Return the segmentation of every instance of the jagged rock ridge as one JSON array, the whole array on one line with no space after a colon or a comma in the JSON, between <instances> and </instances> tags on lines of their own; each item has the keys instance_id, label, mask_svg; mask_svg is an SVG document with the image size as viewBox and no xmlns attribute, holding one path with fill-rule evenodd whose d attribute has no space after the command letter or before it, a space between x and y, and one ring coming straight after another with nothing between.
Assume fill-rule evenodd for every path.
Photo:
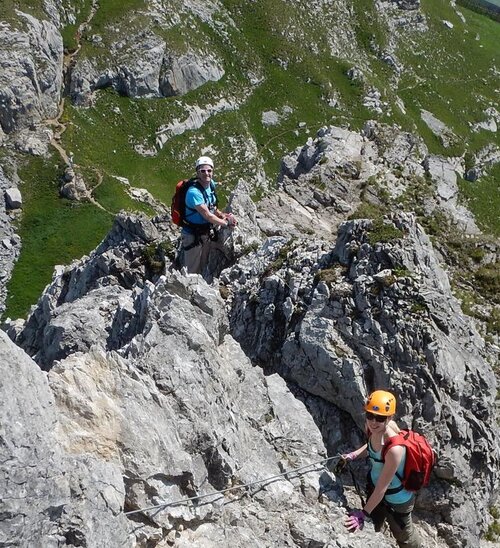
<instances>
[{"instance_id":1,"label":"jagged rock ridge","mask_svg":"<svg viewBox=\"0 0 500 548\"><path fill-rule=\"evenodd\" d=\"M66 520L51 514L51 530L39 531L38 507L31 507L31 494L15 507L9 502L9 512L25 514L22 533L12 522L2 523L2 534L10 543L40 535L48 544L63 536L91 544L99 531L91 531L91 522L103 513L103 523L115 522L103 538L108 546L131 545L144 546L164 540L176 546L206 546L223 542L237 546L310 545L344 546L347 541L342 522L341 494L331 474L322 468L299 477L279 480L248 494L241 493L189 506L169 507L157 512L138 511L124 524L124 515L116 510L132 511L265 478L327 457L320 433L303 405L293 397L278 374L265 377L260 369L253 366L230 334L224 304L216 286L210 287L200 278L172 272L151 282L146 279L144 267L139 280L141 250L158 239L155 228L143 219L121 218L106 243L91 257L56 275L32 317L46 315L45 326L38 320L38 329L46 335L38 342L26 336L32 327L29 319L16 340L30 343L30 352L35 352L41 366L49 370L47 381L25 354L22 360L32 379L29 390L23 383L17 391L14 380L8 377L2 389L17 396L1 399L10 417L28 408L35 389L44 392L52 413L39 412L40 421L50 422L50 444L69 459L86 459L88 489L99 489L100 483L112 486L115 497L107 508L96 508L88 499L88 516L73 522L70 534ZM95 314L83 324L60 324L60 313L74 306L74 317L85 307ZM24 462L11 445L2 449L10 463L4 470L8 482ZM359 535L353 545L380 546L380 537L366 533ZM114 477L100 479L92 469L107 466ZM36 448L28 440L23 459L33 458ZM92 338L85 335L85 323L97 324ZM77 513L80 508L66 508L63 503L61 515ZM130 251L121 264L116 259L122 248ZM57 324L65 336L50 337ZM7 353L12 343L1 341ZM47 350L49 345L62 351ZM55 354L61 361L50 361Z\"/></svg>"},{"instance_id":2,"label":"jagged rock ridge","mask_svg":"<svg viewBox=\"0 0 500 548\"><path fill-rule=\"evenodd\" d=\"M483 356L483 345L469 320L462 316L449 292L448 279L435 260L430 242L412 217L402 215L376 228L371 221L351 221L341 226L336 246L312 239L290 242L275 236L221 274L231 313L229 323L217 285L209 286L198 277L171 272L159 277L147 272L142 250L169 235L145 220L121 216L107 239L91 256L58 273L25 324L12 325L9 332L48 372L48 381L58 409L55 439L67 454L84 455L118 466L124 481L123 509L129 511L250 481L325 457L322 437L302 404L295 400L279 376L264 377L248 358L280 374L301 392L310 409L316 408L330 454L359 441L359 432L350 439L341 420L362 426L359 407L367 390L376 385L389 385L401 395L401 418L404 424L427 430L441 457L432 486L421 494L419 508L450 546L474 546L487 524L482 518L498 486L499 444L489 426L494 415L495 378ZM249 499L238 497L230 504L167 508L153 515L143 512L134 515L133 522L144 522L134 541L140 544L169 538L176 546L203 546L224 537L238 546L267 546L273 534L272 544L343 546L342 497L331 475L319 472L300 480L301 490L294 489L295 480L273 484ZM375 536L349 537L352 545L381 542ZM329 402L331 416L320 420L321 402ZM384 230L381 243L369 238L375 230ZM327 491L324 502L315 502L320 488ZM86 522L77 531L86 537ZM9 527L6 532L14 539L17 532ZM333 425L345 433L340 439ZM36 530L34 514L28 520Z\"/></svg>"}]
</instances>

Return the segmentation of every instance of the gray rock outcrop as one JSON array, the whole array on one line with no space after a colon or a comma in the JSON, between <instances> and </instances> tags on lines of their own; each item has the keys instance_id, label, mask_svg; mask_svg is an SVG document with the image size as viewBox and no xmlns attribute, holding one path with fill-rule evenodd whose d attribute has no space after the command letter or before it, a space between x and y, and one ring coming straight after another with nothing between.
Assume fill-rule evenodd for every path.
<instances>
[{"instance_id":1,"label":"gray rock outcrop","mask_svg":"<svg viewBox=\"0 0 500 548\"><path fill-rule=\"evenodd\" d=\"M438 137L444 147L448 147L457 142L457 136L453 133L451 129L449 128L431 112L425 110L421 110L421 118L436 137Z\"/></svg>"},{"instance_id":2,"label":"gray rock outcrop","mask_svg":"<svg viewBox=\"0 0 500 548\"><path fill-rule=\"evenodd\" d=\"M20 194L17 186L13 186L15 181L8 178L0 165L0 193L5 195L4 206L0 208L0 315L5 311L5 304L7 293L6 288L11 276L12 270L20 252L21 246L21 241L15 230L11 222L11 217L17 213L10 208L19 204L20 198Z\"/></svg>"},{"instance_id":3,"label":"gray rock outcrop","mask_svg":"<svg viewBox=\"0 0 500 548\"><path fill-rule=\"evenodd\" d=\"M419 499L417 506L425 512L433 512L437 529L451 546L475 546L487 523L481 520L498 487L499 442L490 427L495 413L495 377L485 355L484 342L451 294L447 276L438 264L428 238L412 217L401 215L378 226L371 221L351 221L341 225L335 248L329 248L320 242L273 238L251 257L247 257L225 273L222 280L232 288L231 330L247 354L270 371L276 371L308 393L316 395L350 414L361 429L363 424L359 402L370 389L390 386L400 397L399 415L403 424L426 432L438 450L437 481Z\"/></svg>"},{"instance_id":4,"label":"gray rock outcrop","mask_svg":"<svg viewBox=\"0 0 500 548\"><path fill-rule=\"evenodd\" d=\"M45 375L27 355L12 343L4 333L0 331L0 360L2 364L2 381L0 385L0 403L2 419L0 431L2 442L0 450L0 483L2 487L0 541L7 546L39 546L82 545L132 546L128 532L128 523L122 512L122 508L125 489L122 476L116 464L84 454L64 453L57 432L59 421L54 396Z\"/></svg>"},{"instance_id":5,"label":"gray rock outcrop","mask_svg":"<svg viewBox=\"0 0 500 548\"><path fill-rule=\"evenodd\" d=\"M75 538L65 531L66 517L80 511L80 520L74 528L79 544L98 545L97 534L110 547L165 542L181 546L213 546L229 542L241 548L273 546L380 546L385 539L368 528L352 538L344 532L344 500L335 479L325 468L316 464L298 475L282 473L325 460L326 453L320 433L303 404L292 396L284 381L277 375L265 376L260 368L254 367L230 334L224 304L216 286L209 286L198 276L185 276L174 270L151 281L144 278L144 269L136 262L142 248L159 237L153 226L142 219L121 217L119 224L92 256L57 274L16 339L25 343L33 316L38 318L39 331L47 333L64 315L69 321L71 308L78 323L65 322L64 337L32 340L30 350L49 372L46 378L20 349L15 350L32 370L18 388L28 400L33 390L43 390L44 396L37 399L37 410L46 401L51 414L46 441L62 462L87 463L79 490L83 500L51 514L51 527L71 541ZM36 506L24 508L28 525L53 502L43 490ZM83 510L97 498L96 513L102 504L108 504L100 525L90 532L95 514ZM22 542L24 533L3 521L0 530L11 542ZM29 436L24 443L27 461L35 443ZM194 496L193 504L161 505ZM53 538L44 529L37 532L39 541ZM9 491L15 500L21 487L13 483ZM2 386L9 392L15 380L11 375ZM225 497L210 493L231 488ZM23 400L18 405L29 411L33 407ZM48 411L38 410L36 415L44 419ZM79 463L73 472L68 478L78 477ZM9 365L9 371L16 374L20 367ZM13 362L5 357L2 368ZM254 482L274 477L261 485ZM253 487L236 489L248 483Z\"/></svg>"},{"instance_id":6,"label":"gray rock outcrop","mask_svg":"<svg viewBox=\"0 0 500 548\"><path fill-rule=\"evenodd\" d=\"M0 24L0 126L6 134L37 124L42 120L56 117L62 86L63 45L61 36L57 28L50 21L40 21L27 13L17 12L19 18L17 28L5 23Z\"/></svg>"},{"instance_id":7,"label":"gray rock outcrop","mask_svg":"<svg viewBox=\"0 0 500 548\"><path fill-rule=\"evenodd\" d=\"M220 61L211 53L192 50L183 55L176 55L168 52L165 41L153 33L142 32L138 34L134 34L112 44L108 52L103 47L102 56L110 55L113 59L112 63L103 63L102 59L87 57L78 59L71 73L70 92L73 101L79 105L90 105L94 90L112 87L121 94L131 97L163 97L175 95L182 95L210 81L217 81L225 74Z\"/></svg>"},{"instance_id":8,"label":"gray rock outcrop","mask_svg":"<svg viewBox=\"0 0 500 548\"><path fill-rule=\"evenodd\" d=\"M86 187L85 182L81 174L76 172L73 167L67 167L62 178L60 189L60 194L61 196L71 200L77 200L88 199L90 193Z\"/></svg>"},{"instance_id":9,"label":"gray rock outcrop","mask_svg":"<svg viewBox=\"0 0 500 548\"><path fill-rule=\"evenodd\" d=\"M400 396L400 424L425 430L441 456L432 485L419 496L418 509L450 546L474 546L487 524L483 517L498 485L499 447L490 425L494 415L495 378L483 355L484 343L451 295L447 277L437 262L430 242L411 215L399 215L382 223L360 219L342 224L335 244L312 237L290 241L282 236L273 236L221 274L222 287L208 285L198 276L186 276L166 266L163 274L149 270L146 250L170 238L170 233L141 217L119 216L107 239L88 257L66 268L61 267L24 324L12 324L8 334L48 372L48 383L58 410L53 442L62 458L89 459L88 482L100 481L92 468L94 461L112 463L115 484L122 477L123 487L116 487L111 519L120 520L110 535L124 535L129 529L115 508L123 508L135 525L135 543L169 540L180 546L206 546L228 537L238 547L280 545L379 546L385 541L368 530L347 540L342 524L345 500L332 475L320 468L297 478L279 479L243 498L235 489L226 495L232 504L210 493L263 479L317 461L360 443L362 432L361 404L369 389L388 385ZM318 163L313 142L283 165L290 182ZM261 238L242 183L242 197L234 196L230 203L237 215L248 207L248 220L242 215L242 230L256 246ZM265 376L252 362L285 378L321 426L328 452L304 405L294 397L278 375ZM89 543L93 516L85 513L77 533ZM161 506L170 501L208 495L193 505ZM374 142L352 139L343 146L374 146ZM333 146L328 160L336 168L345 167L335 155ZM56 516L53 525L61 531L67 522ZM10 539L21 534L9 528ZM108 546L119 545L107 537ZM347 498L357 504L348 489Z\"/></svg>"},{"instance_id":10,"label":"gray rock outcrop","mask_svg":"<svg viewBox=\"0 0 500 548\"><path fill-rule=\"evenodd\" d=\"M423 166L436 185L436 195L440 206L443 210L447 211L454 224L458 225L463 231L469 234L479 234L480 231L471 212L465 206L460 203L459 190L457 180L457 171L462 169L450 159L434 155L430 155L423 161Z\"/></svg>"}]
</instances>

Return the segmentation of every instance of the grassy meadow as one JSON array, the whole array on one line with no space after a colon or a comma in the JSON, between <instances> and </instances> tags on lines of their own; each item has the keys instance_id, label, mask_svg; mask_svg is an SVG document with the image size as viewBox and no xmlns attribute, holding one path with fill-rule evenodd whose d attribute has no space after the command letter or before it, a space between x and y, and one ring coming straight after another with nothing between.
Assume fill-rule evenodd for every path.
<instances>
[{"instance_id":1,"label":"grassy meadow","mask_svg":"<svg viewBox=\"0 0 500 548\"><path fill-rule=\"evenodd\" d=\"M125 29L132 34L145 27L163 38L171 51L185 52L193 35L201 36L224 63L225 75L219 82L210 82L182 97L130 99L110 89L98 90L92 107L82 108L66 103L62 121L68 126L61 141L91 188L101 181L93 196L110 212L148 210L130 198L115 177L126 177L132 186L145 188L158 200L168 206L176 181L193 173L193 161L204 150L216 160L216 178L223 181L226 196L240 177L252 181L262 166L271 185L276 180L281 158L314 136L322 125L339 125L359 130L369 118L397 124L407 131L419 133L432 153L450 156L476 153L489 143L499 144L498 136L485 130L473 131L472 125L483 120L486 107L498 103L499 76L492 68L498 63L499 23L464 8L465 24L446 0L421 0L429 31L407 31L397 45L395 53L405 69L399 79L377 53L388 46L388 24L376 11L371 0L358 0L352 4L355 17L349 21L355 42L355 56L334 57L328 42L328 32L336 24L346 24L334 7L322 17L309 12L308 6L279 0L242 1L222 0L225 11L213 14L213 26L182 12L177 24L166 30L144 15L145 0L103 1L83 36L80 56L96 57L106 67L109 43ZM55 150L50 160L26 157L20 173L24 206L18 229L24 244L9 287L6 317L24 316L51 279L54 264L65 264L93 249L109 229L114 217L89 203L75 204L57 197L62 168ZM500 236L498 167L476 183L460 182L461 192L482 227L490 234ZM200 129L174 136L152 156L142 156L135 150L138 145L154 150L158 128L186 118L194 107L207 108L223 98L236 106L211 116ZM447 125L457 137L447 149L421 119L421 109L428 110ZM77 22L63 29L64 44L68 51L76 47L75 29L90 13L90 0L78 0ZM367 85L377 87L388 106L383 114L374 113L362 105ZM366 83L351 81L346 74L352 66L362 66ZM262 125L262 113L271 110L281 115L277 125ZM98 34L104 39L100 48L89 37ZM8 7L24 5L20 0L7 0ZM443 19L453 23L452 30L444 25ZM404 103L404 112L399 106L398 96ZM236 26L227 23L230 16Z\"/></svg>"}]
</instances>

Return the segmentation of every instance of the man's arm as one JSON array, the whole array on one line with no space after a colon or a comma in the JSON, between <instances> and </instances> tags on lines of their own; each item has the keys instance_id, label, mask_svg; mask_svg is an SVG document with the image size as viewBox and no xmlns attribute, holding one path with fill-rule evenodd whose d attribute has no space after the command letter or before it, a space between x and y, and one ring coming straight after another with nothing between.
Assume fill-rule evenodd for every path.
<instances>
[{"instance_id":1,"label":"man's arm","mask_svg":"<svg viewBox=\"0 0 500 548\"><path fill-rule=\"evenodd\" d=\"M206 204L201 204L194 207L200 215L209 223L223 227L231 226L232 224L228 218L227 214L223 217L218 216L216 213L211 213L208 208Z\"/></svg>"}]
</instances>

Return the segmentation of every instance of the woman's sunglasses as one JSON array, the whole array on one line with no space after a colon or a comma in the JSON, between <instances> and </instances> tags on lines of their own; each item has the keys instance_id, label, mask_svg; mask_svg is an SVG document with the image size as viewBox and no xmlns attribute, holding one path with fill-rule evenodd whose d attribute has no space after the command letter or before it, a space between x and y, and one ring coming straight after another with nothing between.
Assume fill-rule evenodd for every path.
<instances>
[{"instance_id":1,"label":"woman's sunglasses","mask_svg":"<svg viewBox=\"0 0 500 548\"><path fill-rule=\"evenodd\" d=\"M369 412L366 412L366 420L370 421L375 420L376 422L383 423L387 418L387 417L379 415L374 414Z\"/></svg>"}]
</instances>

